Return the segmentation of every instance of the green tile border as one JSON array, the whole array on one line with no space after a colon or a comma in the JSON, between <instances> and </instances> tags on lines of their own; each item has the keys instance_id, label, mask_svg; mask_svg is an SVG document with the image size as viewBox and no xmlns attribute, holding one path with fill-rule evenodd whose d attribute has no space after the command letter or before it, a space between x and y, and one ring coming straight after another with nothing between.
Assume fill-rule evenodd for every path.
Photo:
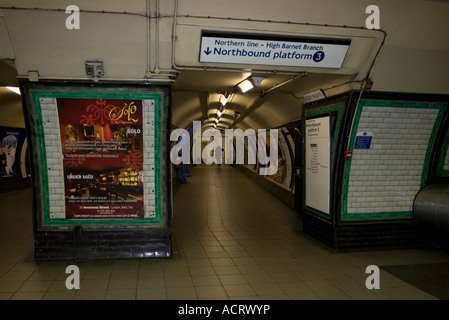
<instances>
[{"instance_id":1,"label":"green tile border","mask_svg":"<svg viewBox=\"0 0 449 320\"><path fill-rule=\"evenodd\" d=\"M164 126L161 122L162 102L164 100L163 93L148 93L149 89L145 89L144 93L142 89L130 88L104 88L92 90L80 87L45 87L47 88L40 87L36 88L30 87L29 89L32 103L30 114L34 116L34 124L36 132L32 135L34 147L35 170L38 175L36 186L36 193L41 196L35 196L37 207L38 223L41 228L60 229L72 228L73 226L94 227L98 229L116 227L126 227L147 226L161 224L163 211L162 204L162 185L161 180L163 176L161 172L161 155L160 151L161 143L161 131ZM45 145L45 137L43 128L42 113L40 102L40 98L63 98L86 99L118 99L141 100L154 100L154 105L155 119L154 123L155 173L155 218L131 219L74 219L50 218L49 190L47 164Z\"/></svg>"},{"instance_id":2,"label":"green tile border","mask_svg":"<svg viewBox=\"0 0 449 320\"><path fill-rule=\"evenodd\" d=\"M428 108L438 109L439 111L430 136L421 177L421 188L425 186L425 183L429 166L430 156L443 115L446 104L442 103L424 102L411 102L395 101L373 100L361 100L354 116L354 122L350 136L349 151L353 151L359 123L362 111L364 107L380 107L413 108L430 109ZM390 212L356 213L347 214L348 189L352 158L348 158L346 161L343 183L342 202L340 218L340 222L366 221L371 220L379 221L384 220L386 221L394 219L409 219L413 217L413 211Z\"/></svg>"}]
</instances>

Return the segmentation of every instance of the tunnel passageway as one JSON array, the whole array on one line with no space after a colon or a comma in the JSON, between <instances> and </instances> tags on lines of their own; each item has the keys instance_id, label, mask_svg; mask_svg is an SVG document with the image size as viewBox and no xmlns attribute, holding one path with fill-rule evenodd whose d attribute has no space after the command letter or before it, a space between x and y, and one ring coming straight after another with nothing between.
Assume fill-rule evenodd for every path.
<instances>
[{"instance_id":1,"label":"tunnel passageway","mask_svg":"<svg viewBox=\"0 0 449 320\"><path fill-rule=\"evenodd\" d=\"M367 278L366 267L370 265L386 266L449 263L448 253L433 248L394 250L370 250L355 252L335 252L302 232L302 224L296 213L236 168L224 165L194 166L188 179L189 183L176 188L174 195L173 236L173 256L169 258L147 259L118 259L43 261L34 261L33 256L31 189L25 189L0 195L0 232L0 299L101 299L167 299L171 300L198 299L262 299L266 300L315 299L437 299L431 292L427 292L382 269L380 275L380 290L368 290L364 284ZM66 266L74 264L79 267L81 277L80 290L68 290L65 285L66 277Z\"/></svg>"}]
</instances>

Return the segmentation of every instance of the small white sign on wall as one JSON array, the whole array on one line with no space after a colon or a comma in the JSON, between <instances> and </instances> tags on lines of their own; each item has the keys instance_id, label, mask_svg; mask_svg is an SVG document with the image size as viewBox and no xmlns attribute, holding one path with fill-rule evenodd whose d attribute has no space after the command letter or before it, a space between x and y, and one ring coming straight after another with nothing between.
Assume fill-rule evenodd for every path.
<instances>
[{"instance_id":1,"label":"small white sign on wall","mask_svg":"<svg viewBox=\"0 0 449 320\"><path fill-rule=\"evenodd\" d=\"M305 205L325 213L330 214L330 196L330 116L319 118L307 119L305 126L305 189Z\"/></svg>"}]
</instances>

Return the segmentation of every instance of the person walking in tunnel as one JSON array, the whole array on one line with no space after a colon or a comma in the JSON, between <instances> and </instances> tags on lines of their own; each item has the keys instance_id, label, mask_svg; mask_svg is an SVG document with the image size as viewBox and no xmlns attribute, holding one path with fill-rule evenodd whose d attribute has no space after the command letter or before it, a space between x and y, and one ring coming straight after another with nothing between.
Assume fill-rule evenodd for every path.
<instances>
[{"instance_id":1,"label":"person walking in tunnel","mask_svg":"<svg viewBox=\"0 0 449 320\"><path fill-rule=\"evenodd\" d=\"M179 147L178 149L177 160L175 166L175 168L178 180L181 184L186 184L187 182L185 172L185 166L183 162L182 161L182 147ZM180 143L182 141L182 137L181 135L178 139L178 143Z\"/></svg>"},{"instance_id":2,"label":"person walking in tunnel","mask_svg":"<svg viewBox=\"0 0 449 320\"><path fill-rule=\"evenodd\" d=\"M216 164L221 165L222 161L222 147L218 146L217 146L214 151L215 161Z\"/></svg>"}]
</instances>

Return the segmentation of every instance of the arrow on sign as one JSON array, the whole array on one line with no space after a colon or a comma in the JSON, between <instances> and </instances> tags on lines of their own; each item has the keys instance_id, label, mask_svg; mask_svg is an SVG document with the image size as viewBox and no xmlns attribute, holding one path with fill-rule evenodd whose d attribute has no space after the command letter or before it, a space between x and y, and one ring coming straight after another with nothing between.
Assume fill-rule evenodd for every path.
<instances>
[{"instance_id":1,"label":"arrow on sign","mask_svg":"<svg viewBox=\"0 0 449 320\"><path fill-rule=\"evenodd\" d=\"M204 49L204 53L207 55L208 55L212 52L209 48L209 46L205 51Z\"/></svg>"}]
</instances>

